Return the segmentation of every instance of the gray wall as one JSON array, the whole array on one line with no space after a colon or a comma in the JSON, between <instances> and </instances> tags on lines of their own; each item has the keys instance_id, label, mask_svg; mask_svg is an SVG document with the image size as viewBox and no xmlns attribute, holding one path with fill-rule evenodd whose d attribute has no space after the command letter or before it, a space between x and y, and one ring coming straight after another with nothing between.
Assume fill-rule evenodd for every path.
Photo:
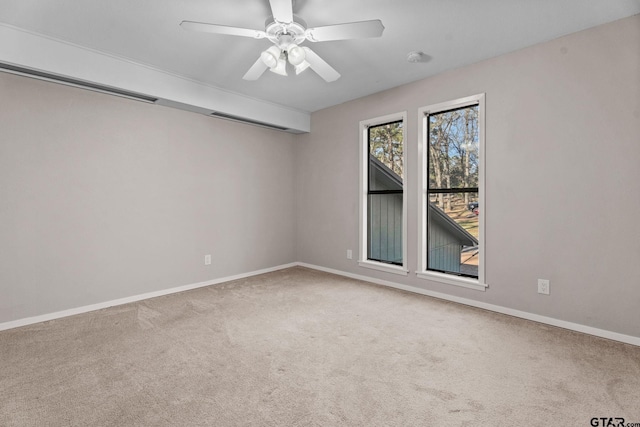
<instances>
[{"instance_id":1,"label":"gray wall","mask_svg":"<svg viewBox=\"0 0 640 427\"><path fill-rule=\"evenodd\" d=\"M294 261L293 135L215 119L204 116L16 76L0 73L0 323L266 268ZM203 255L213 255L213 266L204 266Z\"/></svg>"},{"instance_id":2,"label":"gray wall","mask_svg":"<svg viewBox=\"0 0 640 427\"><path fill-rule=\"evenodd\" d=\"M311 133L299 136L296 146L296 253L299 261L440 292L634 336L640 336L640 228L637 222L640 204L640 15L542 44L314 113ZM485 293L417 279L414 273L417 269L418 179L417 163L418 107L486 92L486 279L490 287ZM357 260L346 260L346 249L358 250L358 121L402 111L408 111L406 181L408 188L408 266L412 273L404 277L357 267ZM551 279L551 296L537 295L537 278Z\"/></svg>"},{"instance_id":3,"label":"gray wall","mask_svg":"<svg viewBox=\"0 0 640 427\"><path fill-rule=\"evenodd\" d=\"M0 73L0 323L299 261L494 304L640 337L640 232L635 220L640 210L640 15L596 28L314 113L311 133L297 136L214 119L194 114ZM486 93L487 121L487 293L417 279L417 137L419 107L482 92ZM358 249L358 121L406 110L408 114L406 182L408 186L409 276L405 277L359 268L355 260L346 260L346 249ZM551 279L551 296L536 294L536 278ZM203 254L213 254L213 266L203 266Z\"/></svg>"}]
</instances>

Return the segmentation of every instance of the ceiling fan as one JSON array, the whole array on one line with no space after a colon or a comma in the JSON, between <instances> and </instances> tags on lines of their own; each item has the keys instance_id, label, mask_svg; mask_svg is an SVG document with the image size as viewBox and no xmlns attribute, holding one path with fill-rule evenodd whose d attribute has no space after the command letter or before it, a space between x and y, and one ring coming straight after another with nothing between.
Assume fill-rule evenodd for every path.
<instances>
[{"instance_id":1,"label":"ceiling fan","mask_svg":"<svg viewBox=\"0 0 640 427\"><path fill-rule=\"evenodd\" d=\"M309 67L328 82L333 82L341 76L338 72L308 47L299 45L306 40L317 42L364 38L381 37L384 27L380 20L372 20L308 28L305 22L293 14L292 0L269 0L273 16L266 20L265 31L190 21L182 21L180 25L187 30L253 38L270 40L274 45L262 52L257 60L242 78L246 80L256 80L268 69L277 74L287 76L286 66L288 61L294 67L297 75Z\"/></svg>"}]
</instances>

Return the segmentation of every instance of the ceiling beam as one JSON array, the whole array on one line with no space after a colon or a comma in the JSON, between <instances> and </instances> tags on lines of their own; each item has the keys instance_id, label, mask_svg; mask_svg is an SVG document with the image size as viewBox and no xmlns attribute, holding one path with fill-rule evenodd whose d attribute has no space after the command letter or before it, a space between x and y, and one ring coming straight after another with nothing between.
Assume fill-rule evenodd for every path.
<instances>
[{"instance_id":1,"label":"ceiling beam","mask_svg":"<svg viewBox=\"0 0 640 427\"><path fill-rule=\"evenodd\" d=\"M231 92L159 70L118 57L30 32L8 25L0 24L0 61L22 68L50 74L145 95L158 99L158 104L205 114L222 113L252 122L259 122L272 125L294 133L310 132L310 114L305 112Z\"/></svg>"}]
</instances>

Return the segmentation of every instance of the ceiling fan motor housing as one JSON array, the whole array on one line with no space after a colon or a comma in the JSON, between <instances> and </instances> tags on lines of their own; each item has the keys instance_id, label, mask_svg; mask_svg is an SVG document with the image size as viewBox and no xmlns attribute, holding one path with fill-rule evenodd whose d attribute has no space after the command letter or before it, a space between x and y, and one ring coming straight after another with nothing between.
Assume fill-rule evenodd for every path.
<instances>
[{"instance_id":1,"label":"ceiling fan motor housing","mask_svg":"<svg viewBox=\"0 0 640 427\"><path fill-rule=\"evenodd\" d=\"M298 45L306 39L306 22L294 15L293 21L289 23L278 22L272 17L268 18L265 24L265 32L267 38L283 50L286 50L290 44L294 44Z\"/></svg>"}]
</instances>

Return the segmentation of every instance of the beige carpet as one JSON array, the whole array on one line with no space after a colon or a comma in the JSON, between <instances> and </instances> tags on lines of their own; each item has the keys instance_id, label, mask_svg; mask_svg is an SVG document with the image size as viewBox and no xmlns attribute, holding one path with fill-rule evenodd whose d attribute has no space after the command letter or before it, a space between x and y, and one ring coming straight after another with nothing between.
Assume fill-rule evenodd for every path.
<instances>
[{"instance_id":1,"label":"beige carpet","mask_svg":"<svg viewBox=\"0 0 640 427\"><path fill-rule=\"evenodd\" d=\"M589 426L593 417L624 417L627 423L640 421L640 348L302 268L293 268L256 277L7 331L0 332L0 425L5 426L529 426Z\"/></svg>"}]
</instances>

